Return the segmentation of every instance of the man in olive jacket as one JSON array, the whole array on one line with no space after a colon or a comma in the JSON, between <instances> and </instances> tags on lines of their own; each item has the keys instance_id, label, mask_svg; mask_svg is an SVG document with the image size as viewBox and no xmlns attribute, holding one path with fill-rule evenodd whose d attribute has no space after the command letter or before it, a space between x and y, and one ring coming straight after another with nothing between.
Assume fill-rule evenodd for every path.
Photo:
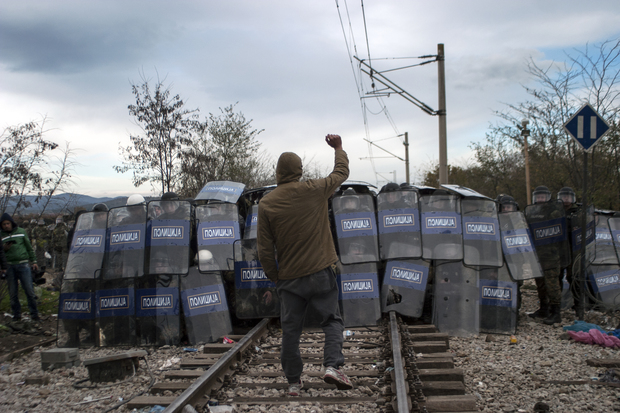
<instances>
[{"instance_id":1,"label":"man in olive jacket","mask_svg":"<svg viewBox=\"0 0 620 413\"><path fill-rule=\"evenodd\" d=\"M283 333L281 355L282 366L289 384L289 395L298 396L303 385L300 379L303 367L299 349L299 340L303 327L306 310L310 306L318 313L325 336L324 355L325 372L323 379L343 390L352 388L350 381L338 368L345 363L342 352L343 338L343 324L338 305L338 290L335 267L338 260L330 228L328 212L328 200L349 175L348 158L342 147L341 137L337 135L327 135L325 139L329 146L335 149L335 165L333 171L326 178L301 182L302 166L300 157L290 152L283 153L278 160L276 171L277 188L262 198L259 204L257 237L259 259L268 278L276 283L281 305L281 322Z\"/></svg>"}]
</instances>

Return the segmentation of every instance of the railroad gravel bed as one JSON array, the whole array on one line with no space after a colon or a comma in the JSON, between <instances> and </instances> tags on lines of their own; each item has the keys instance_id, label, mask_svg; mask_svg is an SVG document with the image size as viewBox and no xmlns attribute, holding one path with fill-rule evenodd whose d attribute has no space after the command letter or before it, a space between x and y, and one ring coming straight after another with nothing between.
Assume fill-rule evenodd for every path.
<instances>
[{"instance_id":1,"label":"railroad gravel bed","mask_svg":"<svg viewBox=\"0 0 620 413\"><path fill-rule=\"evenodd\" d=\"M548 326L525 316L537 308L535 290L525 289L521 319L517 334L517 344L511 344L508 336L483 334L468 338L451 337L450 346L455 355L456 367L464 369L467 393L477 397L480 410L486 412L533 412L535 403L545 402L553 413L570 412L607 412L620 411L620 388L602 386L550 384L544 382L554 380L588 380L598 377L608 369L587 366L586 360L592 358L620 358L620 350L582 344L566 339L560 326ZM9 362L3 362L0 368L0 412L104 412L118 403L148 389L152 376L163 382L165 370L178 369L181 358L197 354L184 351L182 346L147 350L148 369L143 360L135 376L122 383L105 387L76 389L73 384L88 377L88 370L83 366L42 372L39 350ZM326 406L295 404L291 406L240 406L242 411L302 413L326 413L351 411L346 405ZM79 349L81 361L140 348L122 349L101 348L97 349ZM587 313L586 320L608 329L614 329L620 320L592 311ZM50 378L48 385L25 384L26 379L44 375ZM354 391L369 397L379 391L380 387L361 387ZM356 411L363 412L377 411L374 403L356 406ZM572 311L563 311L563 325L572 324L573 315ZM282 396L282 390L255 389L265 395ZM320 391L320 395L339 394L337 390ZM261 347L275 345L276 341L266 341ZM126 412L131 411L123 406L113 411ZM284 382L284 377L268 380L272 382ZM319 395L317 390L307 390L309 395ZM361 338L357 332L349 339L356 340ZM359 348L360 353L373 351ZM308 365L307 371L316 369ZM167 391L168 397L175 394Z\"/></svg>"},{"instance_id":2,"label":"railroad gravel bed","mask_svg":"<svg viewBox=\"0 0 620 413\"><path fill-rule=\"evenodd\" d=\"M552 384L544 383L548 381L590 380L597 379L609 369L591 367L586 364L586 359L601 358L620 358L620 350L578 343L568 338L560 325L549 326L526 316L538 308L536 291L523 289L523 304L516 336L517 344L510 344L510 336L481 334L472 338L450 337L451 350L455 353L455 367L464 369L467 393L477 396L480 411L497 413L534 412L534 407L539 401L549 406L551 413L593 412L607 412L620 411L620 388L603 386ZM586 320L607 329L615 329L618 324L618 319L607 316L599 312L591 311L586 314ZM562 326L573 324L574 311L563 311Z\"/></svg>"}]
</instances>

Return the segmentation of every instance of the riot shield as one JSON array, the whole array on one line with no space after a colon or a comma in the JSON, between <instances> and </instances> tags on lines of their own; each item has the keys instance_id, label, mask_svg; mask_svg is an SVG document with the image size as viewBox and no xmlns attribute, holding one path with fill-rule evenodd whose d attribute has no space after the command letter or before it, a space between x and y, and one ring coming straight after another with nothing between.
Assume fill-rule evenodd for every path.
<instances>
[{"instance_id":1,"label":"riot shield","mask_svg":"<svg viewBox=\"0 0 620 413\"><path fill-rule=\"evenodd\" d=\"M255 239L249 240L243 240L235 241L235 290L236 316L240 319L247 319L271 317L279 317L280 313L280 304L276 289L276 284L269 280L266 276L258 259L257 247L257 243Z\"/></svg>"},{"instance_id":2,"label":"riot shield","mask_svg":"<svg viewBox=\"0 0 620 413\"><path fill-rule=\"evenodd\" d=\"M88 212L80 215L75 225L75 230L68 257L64 278L69 279L95 279L95 272L101 269L102 264L105 251L106 229L107 212Z\"/></svg>"},{"instance_id":3,"label":"riot shield","mask_svg":"<svg viewBox=\"0 0 620 413\"><path fill-rule=\"evenodd\" d=\"M90 347L97 345L97 340L95 320L95 293L96 283L94 279L63 279L59 298L58 315L57 338L57 346L63 348Z\"/></svg>"},{"instance_id":4,"label":"riot shield","mask_svg":"<svg viewBox=\"0 0 620 413\"><path fill-rule=\"evenodd\" d=\"M367 262L375 262L379 261L377 229L374 204L372 196L368 194L356 194L354 195L347 195L335 196L332 201L332 207L336 229L336 234L340 259L343 264L351 264Z\"/></svg>"},{"instance_id":5,"label":"riot shield","mask_svg":"<svg viewBox=\"0 0 620 413\"><path fill-rule=\"evenodd\" d=\"M136 329L138 345L147 346L179 345L180 339L180 316L179 293L179 275L169 275L164 273L156 275L147 275L136 280Z\"/></svg>"},{"instance_id":6,"label":"riot shield","mask_svg":"<svg viewBox=\"0 0 620 413\"><path fill-rule=\"evenodd\" d=\"M543 272L534 248L528 225L522 212L509 212L498 214L501 235L503 255L508 270L512 279L517 281L543 277Z\"/></svg>"},{"instance_id":7,"label":"riot shield","mask_svg":"<svg viewBox=\"0 0 620 413\"><path fill-rule=\"evenodd\" d=\"M620 217L611 217L608 222L611 233L612 234L613 242L616 252L617 257L620 259Z\"/></svg>"},{"instance_id":8,"label":"riot shield","mask_svg":"<svg viewBox=\"0 0 620 413\"><path fill-rule=\"evenodd\" d=\"M229 181L213 181L206 184L201 190L196 197L195 200L218 200L227 203L236 203L245 188L245 184Z\"/></svg>"},{"instance_id":9,"label":"riot shield","mask_svg":"<svg viewBox=\"0 0 620 413\"><path fill-rule=\"evenodd\" d=\"M419 217L418 195L416 191L405 190L381 193L377 196L378 212L379 250L382 260L401 258L418 258L422 256L422 250Z\"/></svg>"},{"instance_id":10,"label":"riot shield","mask_svg":"<svg viewBox=\"0 0 620 413\"><path fill-rule=\"evenodd\" d=\"M463 260L463 242L460 209L459 195L443 194L436 195L425 195L420 198L421 224L421 233L424 259L455 260Z\"/></svg>"},{"instance_id":11,"label":"riot shield","mask_svg":"<svg viewBox=\"0 0 620 413\"><path fill-rule=\"evenodd\" d=\"M466 198L461 200L461 209L463 233L464 255L463 261L466 265L484 267L501 267L503 263L502 251L500 241L500 234L496 203L491 200L483 198Z\"/></svg>"},{"instance_id":12,"label":"riot shield","mask_svg":"<svg viewBox=\"0 0 620 413\"><path fill-rule=\"evenodd\" d=\"M404 316L417 318L421 317L423 308L429 272L430 263L422 260L401 260L397 261L391 260L386 262L385 273L381 290L381 307L383 312L395 311Z\"/></svg>"},{"instance_id":13,"label":"riot shield","mask_svg":"<svg viewBox=\"0 0 620 413\"><path fill-rule=\"evenodd\" d=\"M481 270L479 274L480 292L480 332L498 334L514 334L516 331L518 315L517 301L518 301L518 284L512 280L506 266L505 265L497 269L493 268L485 269Z\"/></svg>"},{"instance_id":14,"label":"riot shield","mask_svg":"<svg viewBox=\"0 0 620 413\"><path fill-rule=\"evenodd\" d=\"M596 298L602 302L604 307L600 310L617 309L620 304L620 265L589 265L587 268L587 276Z\"/></svg>"},{"instance_id":15,"label":"riot shield","mask_svg":"<svg viewBox=\"0 0 620 413\"><path fill-rule=\"evenodd\" d=\"M211 261L205 260L199 262L199 267L201 271L225 271L234 269L234 242L240 238L239 216L236 204L222 203L218 202L196 207L197 233L197 242L199 251L208 251L211 255Z\"/></svg>"},{"instance_id":16,"label":"riot shield","mask_svg":"<svg viewBox=\"0 0 620 413\"><path fill-rule=\"evenodd\" d=\"M246 218L244 231L243 238L244 240L248 240L253 239L254 241L257 237L257 232L258 210L258 205L252 205L250 212Z\"/></svg>"},{"instance_id":17,"label":"riot shield","mask_svg":"<svg viewBox=\"0 0 620 413\"><path fill-rule=\"evenodd\" d=\"M189 344L193 345L216 342L221 336L231 334L232 330L231 319L222 278L218 272L200 273L197 266L191 266L188 275L181 276L181 299L183 307L183 311Z\"/></svg>"},{"instance_id":18,"label":"riot shield","mask_svg":"<svg viewBox=\"0 0 620 413\"><path fill-rule=\"evenodd\" d=\"M595 251L594 259L592 261L592 265L614 265L618 264L618 257L615 250L614 242L608 221L608 217L604 215L595 215L596 222Z\"/></svg>"},{"instance_id":19,"label":"riot shield","mask_svg":"<svg viewBox=\"0 0 620 413\"><path fill-rule=\"evenodd\" d=\"M190 245L191 233L190 229L191 211L189 201L155 201L148 204L148 220L146 226L146 246L147 266L144 273L154 275L176 275L188 273L190 259ZM160 215L156 215L157 207L163 211Z\"/></svg>"},{"instance_id":20,"label":"riot shield","mask_svg":"<svg viewBox=\"0 0 620 413\"><path fill-rule=\"evenodd\" d=\"M135 345L136 341L135 308L135 279L144 275L144 254L146 219L146 205L135 205L110 209L108 215L106 245L102 274L98 282L96 296L96 314L100 346L128 346Z\"/></svg>"},{"instance_id":21,"label":"riot shield","mask_svg":"<svg viewBox=\"0 0 620 413\"><path fill-rule=\"evenodd\" d=\"M468 337L479 333L479 303L478 272L470 267L465 267L461 260L451 262L437 262L435 271L433 321L440 332L455 336Z\"/></svg>"},{"instance_id":22,"label":"riot shield","mask_svg":"<svg viewBox=\"0 0 620 413\"><path fill-rule=\"evenodd\" d=\"M340 273L337 278L339 289L339 300L343 321L345 327L371 326L376 326L382 317L377 268L377 264L373 263L340 265Z\"/></svg>"},{"instance_id":23,"label":"riot shield","mask_svg":"<svg viewBox=\"0 0 620 413\"><path fill-rule=\"evenodd\" d=\"M582 233L581 229L582 225L582 207L579 210L568 217L568 226L570 230L570 240L572 255L572 257L576 257L580 254L582 245L581 244ZM594 249L595 233L594 205L589 205L586 210L586 261L590 262L594 259L595 247Z\"/></svg>"},{"instance_id":24,"label":"riot shield","mask_svg":"<svg viewBox=\"0 0 620 413\"><path fill-rule=\"evenodd\" d=\"M558 267L562 268L567 267L570 263L570 256L567 232L567 223L564 209L561 201L551 201L537 204L529 205L525 208L525 216L529 226L532 240L542 268L547 269Z\"/></svg>"},{"instance_id":25,"label":"riot shield","mask_svg":"<svg viewBox=\"0 0 620 413\"><path fill-rule=\"evenodd\" d=\"M102 265L105 249L107 212L87 212L79 216L77 222L61 287L59 300L58 323L58 339L57 343L59 347L88 347L96 344L95 306L96 276Z\"/></svg>"}]
</instances>

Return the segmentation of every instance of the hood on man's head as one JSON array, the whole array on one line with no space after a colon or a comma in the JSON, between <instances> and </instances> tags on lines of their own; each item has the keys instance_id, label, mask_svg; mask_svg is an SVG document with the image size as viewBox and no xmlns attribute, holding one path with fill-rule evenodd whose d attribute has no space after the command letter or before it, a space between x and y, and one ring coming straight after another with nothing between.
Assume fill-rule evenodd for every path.
<instances>
[{"instance_id":1,"label":"hood on man's head","mask_svg":"<svg viewBox=\"0 0 620 413\"><path fill-rule=\"evenodd\" d=\"M276 169L276 182L278 185L301 180L302 174L302 162L300 157L294 153L290 152L283 152L279 158Z\"/></svg>"},{"instance_id":2,"label":"hood on man's head","mask_svg":"<svg viewBox=\"0 0 620 413\"><path fill-rule=\"evenodd\" d=\"M15 229L17 226L12 217L8 213L4 213L0 218L0 223L7 220L11 222L12 226L12 227L11 231Z\"/></svg>"}]
</instances>

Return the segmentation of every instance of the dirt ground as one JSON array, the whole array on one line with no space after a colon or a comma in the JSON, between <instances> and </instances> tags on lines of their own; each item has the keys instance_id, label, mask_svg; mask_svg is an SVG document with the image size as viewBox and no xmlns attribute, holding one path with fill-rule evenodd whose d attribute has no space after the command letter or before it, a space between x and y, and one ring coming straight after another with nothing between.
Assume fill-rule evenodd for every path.
<instances>
[{"instance_id":1,"label":"dirt ground","mask_svg":"<svg viewBox=\"0 0 620 413\"><path fill-rule=\"evenodd\" d=\"M57 317L53 316L45 316L38 322L27 320L25 315L22 316L22 321L18 322L14 322L10 316L4 314L0 316L0 360L4 361L11 358L13 352L32 346L36 346L55 338L57 323Z\"/></svg>"}]
</instances>

